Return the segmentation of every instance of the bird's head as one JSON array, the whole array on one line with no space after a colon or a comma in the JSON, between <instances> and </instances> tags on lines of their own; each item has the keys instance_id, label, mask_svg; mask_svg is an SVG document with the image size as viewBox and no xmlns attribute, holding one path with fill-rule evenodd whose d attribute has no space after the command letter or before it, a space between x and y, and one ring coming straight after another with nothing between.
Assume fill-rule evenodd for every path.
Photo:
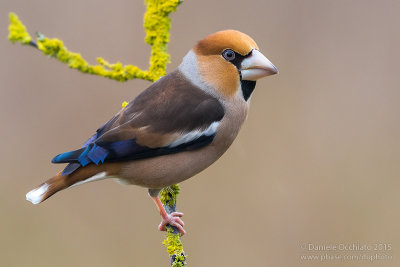
<instances>
[{"instance_id":1,"label":"bird's head","mask_svg":"<svg viewBox=\"0 0 400 267\"><path fill-rule=\"evenodd\" d=\"M259 50L258 46L252 38L241 32L233 30L224 30L210 35L199 41L196 45L186 57L186 61L193 61L186 65L195 65L198 73L203 82L209 85L227 98L241 92L246 101L249 98L255 86L256 79L279 73L277 69Z\"/></svg>"}]
</instances>

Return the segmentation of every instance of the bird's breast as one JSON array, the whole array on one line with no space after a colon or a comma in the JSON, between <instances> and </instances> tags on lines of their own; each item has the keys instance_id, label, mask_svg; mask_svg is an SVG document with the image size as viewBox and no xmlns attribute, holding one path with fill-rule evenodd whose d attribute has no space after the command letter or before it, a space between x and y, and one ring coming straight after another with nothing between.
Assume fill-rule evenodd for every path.
<instances>
[{"instance_id":1,"label":"bird's breast","mask_svg":"<svg viewBox=\"0 0 400 267\"><path fill-rule=\"evenodd\" d=\"M212 143L206 146L196 150L187 151L141 160L136 160L124 163L117 176L122 178L123 182L138 185L143 187L156 189L165 187L174 184L179 183L193 176L207 168L219 158L220 158L233 142L237 135L241 126L246 118L248 107L245 101L229 101L229 103L224 103L225 110L225 114L219 125L214 139Z\"/></svg>"},{"instance_id":2,"label":"bird's breast","mask_svg":"<svg viewBox=\"0 0 400 267\"><path fill-rule=\"evenodd\" d=\"M225 116L221 121L217 130L217 134L212 143L221 154L222 155L229 147L233 142L237 136L239 132L242 125L247 117L248 109L248 104L242 98L238 97L222 103L225 109Z\"/></svg>"}]
</instances>

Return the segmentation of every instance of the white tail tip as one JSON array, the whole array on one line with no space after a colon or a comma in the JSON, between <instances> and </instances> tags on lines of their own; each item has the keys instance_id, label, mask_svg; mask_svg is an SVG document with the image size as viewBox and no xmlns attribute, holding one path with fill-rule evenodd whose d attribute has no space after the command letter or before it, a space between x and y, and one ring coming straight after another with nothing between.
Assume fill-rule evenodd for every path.
<instances>
[{"instance_id":1,"label":"white tail tip","mask_svg":"<svg viewBox=\"0 0 400 267\"><path fill-rule=\"evenodd\" d=\"M32 190L26 194L26 200L30 201L33 204L39 204L43 199L44 195L47 191L49 187L48 183L44 184L38 188Z\"/></svg>"}]
</instances>

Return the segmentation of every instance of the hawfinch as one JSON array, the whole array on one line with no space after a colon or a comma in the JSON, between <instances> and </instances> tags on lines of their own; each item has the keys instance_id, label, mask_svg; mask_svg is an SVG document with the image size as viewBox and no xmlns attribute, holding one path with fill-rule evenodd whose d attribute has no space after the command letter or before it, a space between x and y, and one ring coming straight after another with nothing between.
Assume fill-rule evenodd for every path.
<instances>
[{"instance_id":1,"label":"hawfinch","mask_svg":"<svg viewBox=\"0 0 400 267\"><path fill-rule=\"evenodd\" d=\"M178 212L167 214L158 196L161 189L188 179L205 169L218 159L229 147L236 137L247 115L249 107L249 100L259 78L279 73L277 69L260 51L254 40L245 34L234 30L226 30L212 34L200 41L187 53L178 69L161 78L140 94L88 139L80 149L63 153L54 157L52 162L69 164L61 172L26 194L26 199L34 204L38 204L62 189L88 182L109 178L115 178L124 184L131 184L148 188L149 195L153 198L160 212L162 219L159 229L164 231L167 224L177 227L180 233L184 235L183 222L180 217L184 214Z\"/></svg>"}]
</instances>

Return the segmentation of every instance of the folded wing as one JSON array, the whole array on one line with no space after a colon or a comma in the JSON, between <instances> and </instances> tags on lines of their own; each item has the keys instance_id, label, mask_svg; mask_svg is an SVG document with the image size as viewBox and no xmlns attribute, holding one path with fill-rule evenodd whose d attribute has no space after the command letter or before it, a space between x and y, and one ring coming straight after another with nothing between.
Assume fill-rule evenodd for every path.
<instances>
[{"instance_id":1,"label":"folded wing","mask_svg":"<svg viewBox=\"0 0 400 267\"><path fill-rule=\"evenodd\" d=\"M106 162L124 161L147 158L201 148L211 143L216 133L220 121L224 115L224 110L219 100L190 83L179 71L175 71L156 82L143 92L96 132L80 149L60 154L53 159L52 163L69 163L63 171L63 175L70 174L80 167L93 163L97 165Z\"/></svg>"}]
</instances>

